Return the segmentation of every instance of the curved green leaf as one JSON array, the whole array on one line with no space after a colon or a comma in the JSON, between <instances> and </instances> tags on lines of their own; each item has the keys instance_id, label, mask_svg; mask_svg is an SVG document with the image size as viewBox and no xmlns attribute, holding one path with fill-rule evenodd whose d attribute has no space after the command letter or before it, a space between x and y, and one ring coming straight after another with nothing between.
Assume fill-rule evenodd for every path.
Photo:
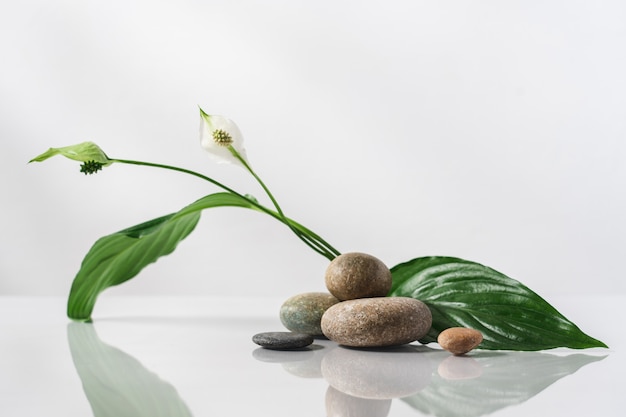
<instances>
[{"instance_id":1,"label":"curved green leaf","mask_svg":"<svg viewBox=\"0 0 626 417\"><path fill-rule=\"evenodd\" d=\"M604 343L587 335L538 295L519 282L499 272L480 264L452 257L424 257L400 264L391 269L393 282L389 296L403 296L416 298L427 304L433 315L432 330L419 342L428 343L436 341L438 334L447 328L459 326L477 329L483 333L484 339L479 348L486 349L518 350L533 351L559 347L577 348L607 347Z\"/></svg>"},{"instance_id":2,"label":"curved green leaf","mask_svg":"<svg viewBox=\"0 0 626 417\"><path fill-rule=\"evenodd\" d=\"M78 144L59 148L49 148L47 151L32 159L28 162L42 162L56 155L61 155L73 160L84 162L94 161L106 165L110 165L113 161L109 159L101 148L93 142L83 142Z\"/></svg>"},{"instance_id":3,"label":"curved green leaf","mask_svg":"<svg viewBox=\"0 0 626 417\"><path fill-rule=\"evenodd\" d=\"M200 218L201 210L214 207L232 206L257 209L250 201L231 193L217 193L206 196L177 212L132 227L101 238L96 241L83 260L80 269L73 282L69 296L67 313L70 318L77 320L89 320L98 296L105 289L122 283L134 277L146 266L157 261L161 257L172 253L180 242L192 232Z\"/></svg>"}]
</instances>

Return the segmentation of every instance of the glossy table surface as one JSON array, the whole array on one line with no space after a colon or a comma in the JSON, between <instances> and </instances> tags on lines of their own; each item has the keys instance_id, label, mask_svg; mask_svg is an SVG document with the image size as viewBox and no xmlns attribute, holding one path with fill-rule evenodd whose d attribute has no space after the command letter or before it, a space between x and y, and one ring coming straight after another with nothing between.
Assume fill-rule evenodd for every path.
<instances>
[{"instance_id":1,"label":"glossy table surface","mask_svg":"<svg viewBox=\"0 0 626 417\"><path fill-rule=\"evenodd\" d=\"M250 342L254 333L284 330L277 316L281 300L265 298L101 297L95 311L93 324L72 322L66 318L64 298L10 297L0 297L0 416L143 416L196 417L213 415L254 416L496 416L622 416L626 406L623 377L626 370L625 341L621 309L626 297L554 297L547 300L586 332L610 345L609 349L572 350L560 349L538 352L475 351L464 357L455 357L433 345L412 344L385 350L358 350L341 347L328 340L317 339L308 349L297 351L274 351L261 348Z\"/></svg>"}]
</instances>

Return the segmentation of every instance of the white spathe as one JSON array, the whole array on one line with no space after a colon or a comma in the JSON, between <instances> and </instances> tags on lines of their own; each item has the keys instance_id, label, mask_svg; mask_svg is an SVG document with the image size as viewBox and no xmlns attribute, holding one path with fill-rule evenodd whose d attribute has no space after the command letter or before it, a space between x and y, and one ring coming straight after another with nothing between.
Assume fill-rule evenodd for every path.
<instances>
[{"instance_id":1,"label":"white spathe","mask_svg":"<svg viewBox=\"0 0 626 417\"><path fill-rule=\"evenodd\" d=\"M217 115L210 115L200 109L201 120L200 129L200 133L201 145L217 163L230 163L246 167L235 155L233 149L243 159L247 162L246 152L243 146L243 137L237 125L231 120L225 117ZM226 145L215 140L214 134L217 130L227 133L233 141Z\"/></svg>"}]
</instances>

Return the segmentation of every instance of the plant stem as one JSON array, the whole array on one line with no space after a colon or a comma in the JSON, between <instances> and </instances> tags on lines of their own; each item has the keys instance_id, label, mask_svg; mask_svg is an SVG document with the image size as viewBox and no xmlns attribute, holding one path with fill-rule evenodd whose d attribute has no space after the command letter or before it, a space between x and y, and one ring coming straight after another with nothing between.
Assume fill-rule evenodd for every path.
<instances>
[{"instance_id":1,"label":"plant stem","mask_svg":"<svg viewBox=\"0 0 626 417\"><path fill-rule=\"evenodd\" d=\"M111 162L159 168L171 170L194 176L209 182L218 187L241 198L246 200L259 210L277 219L287 226L308 246L316 252L330 260L332 260L341 253L316 234L305 227L290 219L285 216L282 210L269 190L261 180L254 172L244 160L244 165L261 185L269 197L276 208L275 212L260 204L252 198L241 194L229 187L214 179L194 171L179 167L169 165L140 161L109 158Z\"/></svg>"},{"instance_id":2,"label":"plant stem","mask_svg":"<svg viewBox=\"0 0 626 417\"><path fill-rule=\"evenodd\" d=\"M301 230L292 226L276 199L266 185L249 164L239 153L233 146L229 146L230 151L242 164L261 186L273 204L277 212L283 219L285 224L287 224L294 233L309 246L314 245L322 251L330 250L330 253L335 256L339 255L339 252L326 243L322 244L318 241L319 237L309 231L305 228Z\"/></svg>"}]
</instances>

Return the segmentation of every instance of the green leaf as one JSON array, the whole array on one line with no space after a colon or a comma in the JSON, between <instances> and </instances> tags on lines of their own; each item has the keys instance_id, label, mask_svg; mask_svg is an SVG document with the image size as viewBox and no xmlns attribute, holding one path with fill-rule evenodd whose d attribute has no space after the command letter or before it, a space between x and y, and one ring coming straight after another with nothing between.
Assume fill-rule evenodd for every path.
<instances>
[{"instance_id":1,"label":"green leaf","mask_svg":"<svg viewBox=\"0 0 626 417\"><path fill-rule=\"evenodd\" d=\"M50 148L42 154L30 160L29 162L41 162L57 155L61 155L73 160L84 162L89 162L93 161L105 165L110 165L113 161L109 159L102 149L99 146L92 142L83 142L79 144L58 148Z\"/></svg>"},{"instance_id":2,"label":"green leaf","mask_svg":"<svg viewBox=\"0 0 626 417\"><path fill-rule=\"evenodd\" d=\"M89 320L98 296L105 289L122 283L136 276L144 267L173 252L178 244L193 231L200 217L201 210L214 207L232 206L257 209L250 201L231 193L217 193L206 196L177 212L149 221L101 238L97 240L85 257L73 282L68 302L68 317L77 320Z\"/></svg>"},{"instance_id":3,"label":"green leaf","mask_svg":"<svg viewBox=\"0 0 626 417\"><path fill-rule=\"evenodd\" d=\"M473 328L482 332L484 339L479 348L495 350L516 350L533 351L559 347L580 348L607 347L604 343L587 335L538 295L519 282L499 272L480 264L452 257L423 257L392 267L393 284L389 295L417 298L427 304L433 315L432 330L419 342L428 343L436 341L438 334L447 328L459 326Z\"/></svg>"}]
</instances>

